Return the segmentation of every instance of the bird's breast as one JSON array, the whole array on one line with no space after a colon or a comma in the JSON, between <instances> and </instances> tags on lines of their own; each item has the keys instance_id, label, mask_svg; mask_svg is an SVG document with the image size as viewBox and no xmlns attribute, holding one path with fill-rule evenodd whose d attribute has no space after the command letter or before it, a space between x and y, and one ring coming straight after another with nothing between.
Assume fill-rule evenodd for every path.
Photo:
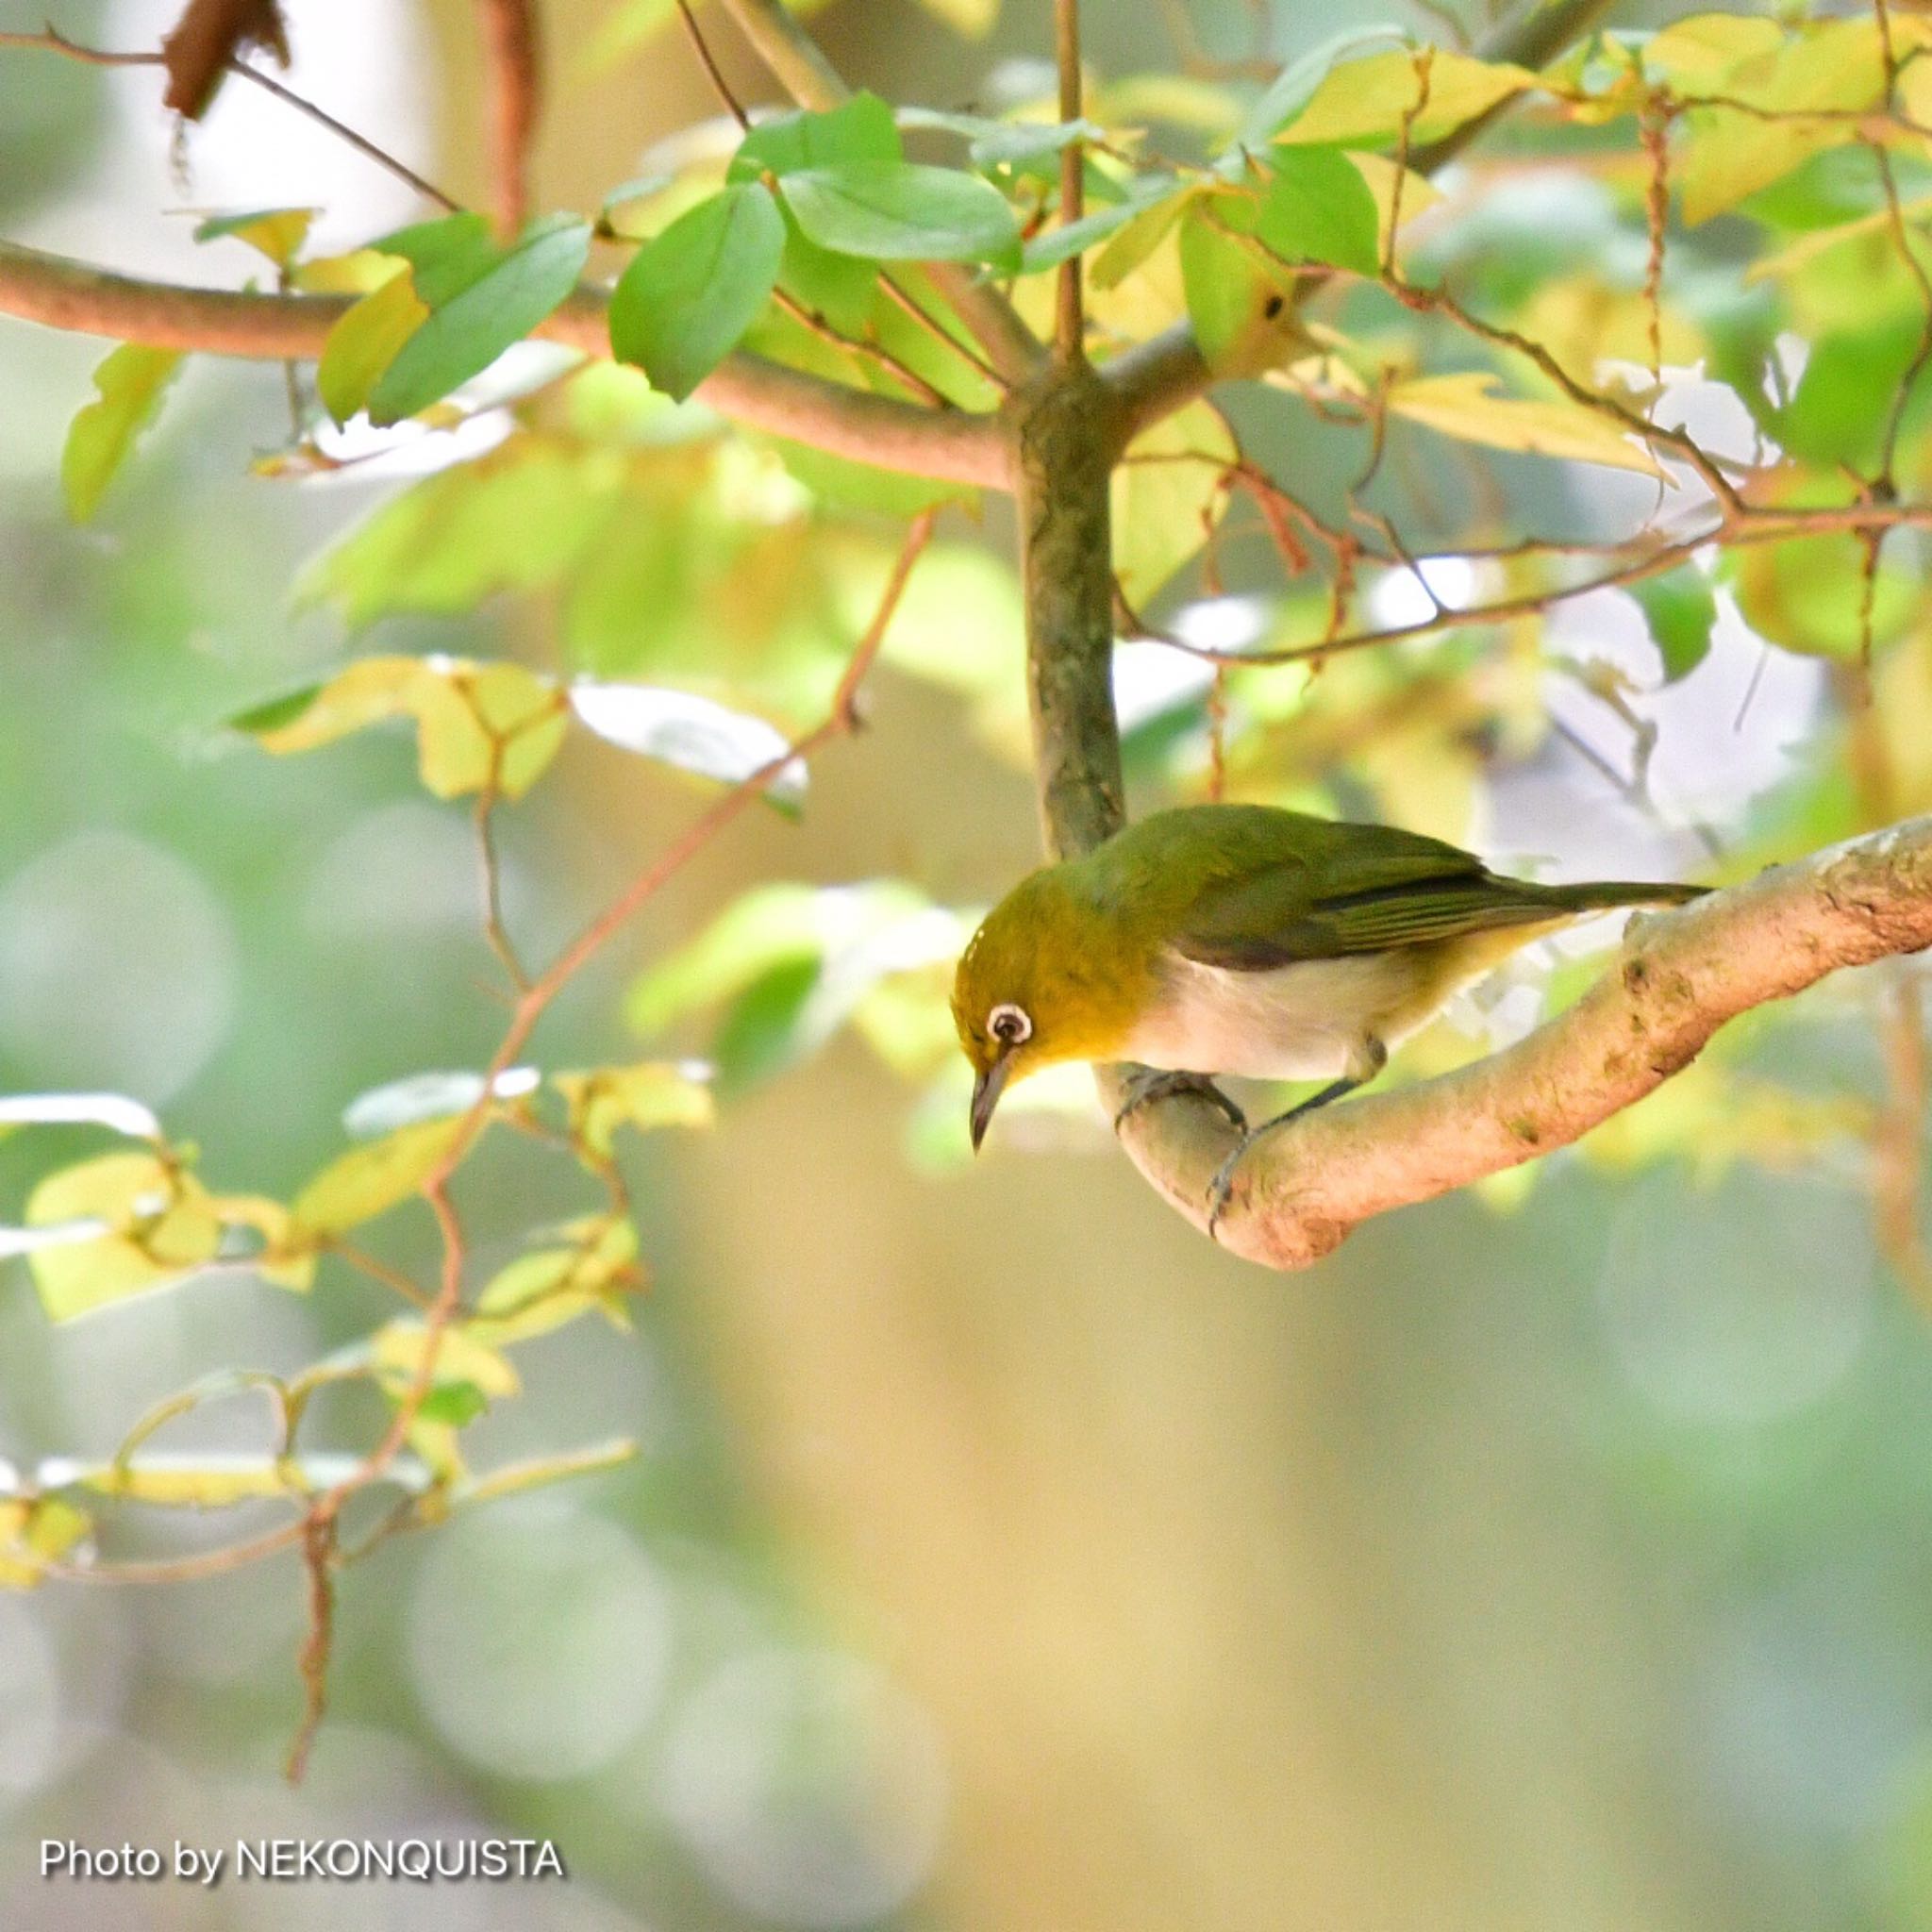
<instances>
[{"instance_id":1,"label":"bird's breast","mask_svg":"<svg viewBox=\"0 0 1932 1932\"><path fill-rule=\"evenodd\" d=\"M1260 972L1232 971L1169 955L1156 982L1156 992L1126 1041L1125 1058L1158 1068L1278 1080L1335 1079L1358 1071L1367 1039L1391 1043L1425 1019L1440 998L1428 948L1409 948L1294 963Z\"/></svg>"}]
</instances>

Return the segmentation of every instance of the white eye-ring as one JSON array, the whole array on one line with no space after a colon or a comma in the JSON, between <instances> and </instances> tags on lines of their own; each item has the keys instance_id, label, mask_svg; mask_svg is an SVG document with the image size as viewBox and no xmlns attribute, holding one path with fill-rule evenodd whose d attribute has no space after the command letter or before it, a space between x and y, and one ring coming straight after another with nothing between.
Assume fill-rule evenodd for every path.
<instances>
[{"instance_id":1,"label":"white eye-ring","mask_svg":"<svg viewBox=\"0 0 1932 1932\"><path fill-rule=\"evenodd\" d=\"M1024 1042L1033 1032L1033 1024L1029 1016L1022 1008L1010 1003L1003 1003L991 1008L988 1024L991 1034L1005 1045L1013 1046Z\"/></svg>"}]
</instances>

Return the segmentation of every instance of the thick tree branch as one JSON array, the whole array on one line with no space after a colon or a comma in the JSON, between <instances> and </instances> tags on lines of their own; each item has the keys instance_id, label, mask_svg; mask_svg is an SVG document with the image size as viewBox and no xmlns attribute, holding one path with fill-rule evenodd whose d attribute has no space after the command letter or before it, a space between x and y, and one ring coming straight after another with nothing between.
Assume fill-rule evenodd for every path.
<instances>
[{"instance_id":1,"label":"thick tree branch","mask_svg":"<svg viewBox=\"0 0 1932 1932\"><path fill-rule=\"evenodd\" d=\"M1674 913L1633 919L1616 966L1576 1005L1509 1049L1437 1079L1321 1110L1255 1146L1238 1170L1231 1205L1217 1227L1221 1242L1243 1257L1276 1268L1302 1268L1329 1252L1363 1220L1429 1199L1567 1145L1688 1065L1723 1024L1750 1008L1800 991L1834 972L1932 946L1932 818L1920 817L1765 874ZM1129 1117L1121 1137L1136 1165L1178 1210L1205 1229L1209 1180L1235 1142L1228 1123L1204 1102L1183 1095ZM1112 1074L1102 1080L1104 1100L1120 1091Z\"/></svg>"},{"instance_id":2,"label":"thick tree branch","mask_svg":"<svg viewBox=\"0 0 1932 1932\"><path fill-rule=\"evenodd\" d=\"M265 294L186 287L129 277L0 240L0 313L58 328L158 346L248 358L294 360L314 358L348 302L341 297ZM995 422L962 411L935 411L842 387L751 355L730 357L696 391L707 405L745 426L806 442L836 455L942 481L1005 489L1009 477L1005 441ZM536 330L538 336L601 358L608 355L608 295L586 286Z\"/></svg>"},{"instance_id":3,"label":"thick tree branch","mask_svg":"<svg viewBox=\"0 0 1932 1932\"><path fill-rule=\"evenodd\" d=\"M780 85L798 106L819 112L836 108L850 97L850 91L804 25L776 0L720 0L723 7ZM933 263L924 270L985 353L1001 381L1010 386L1022 384L1036 371L1044 357L1044 349L1005 296L993 285L975 279L972 270L960 264Z\"/></svg>"}]
</instances>

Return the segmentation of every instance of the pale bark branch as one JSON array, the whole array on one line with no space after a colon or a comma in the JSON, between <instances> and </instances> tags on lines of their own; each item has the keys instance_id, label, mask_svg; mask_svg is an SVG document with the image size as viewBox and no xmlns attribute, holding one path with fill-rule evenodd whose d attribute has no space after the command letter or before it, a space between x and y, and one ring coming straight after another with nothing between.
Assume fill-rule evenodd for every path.
<instances>
[{"instance_id":1,"label":"pale bark branch","mask_svg":"<svg viewBox=\"0 0 1932 1932\"><path fill-rule=\"evenodd\" d=\"M720 0L723 7L785 92L802 108L822 112L836 108L850 98L850 90L804 25L776 0ZM1024 383L1039 367L1044 356L1043 347L1001 291L960 264L933 263L924 270L989 358L1000 380L1010 386Z\"/></svg>"},{"instance_id":2,"label":"pale bark branch","mask_svg":"<svg viewBox=\"0 0 1932 1932\"><path fill-rule=\"evenodd\" d=\"M245 292L188 287L127 276L0 240L0 313L66 330L189 351L267 360L308 360L319 355L329 329L349 305L344 297ZM992 419L955 410L930 410L843 387L746 353L728 358L697 391L698 399L746 427L791 439L851 459L942 481L1006 489L1009 479L1005 440ZM586 286L535 330L537 337L608 358L608 294Z\"/></svg>"},{"instance_id":3,"label":"pale bark branch","mask_svg":"<svg viewBox=\"0 0 1932 1932\"><path fill-rule=\"evenodd\" d=\"M1932 946L1932 817L1920 817L1758 876L1676 912L1633 919L1615 964L1580 1002L1509 1048L1440 1078L1326 1108L1256 1143L1237 1170L1232 1199L1216 1230L1221 1243L1247 1258L1284 1270L1307 1266L1329 1252L1366 1219L1450 1191L1569 1144L1687 1066L1724 1024L1750 1008L1798 992L1837 971ZM1205 1229L1209 1181L1235 1143L1229 1124L1204 1102L1184 1094L1128 1117L1121 1140L1141 1172L1179 1211ZM1104 1102L1118 1097L1119 1074L1108 1069L1101 1082Z\"/></svg>"}]
</instances>

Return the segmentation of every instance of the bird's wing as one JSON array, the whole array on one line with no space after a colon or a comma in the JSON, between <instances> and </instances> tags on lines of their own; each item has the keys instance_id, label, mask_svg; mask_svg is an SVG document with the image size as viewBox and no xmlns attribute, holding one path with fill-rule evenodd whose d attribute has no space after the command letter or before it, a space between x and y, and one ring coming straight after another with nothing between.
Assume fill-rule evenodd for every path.
<instances>
[{"instance_id":1,"label":"bird's wing","mask_svg":"<svg viewBox=\"0 0 1932 1932\"><path fill-rule=\"evenodd\" d=\"M1402 947L1551 918L1557 909L1540 888L1492 875L1475 857L1436 841L1389 828L1350 825L1331 848L1257 863L1212 881L1200 892L1174 939L1175 949L1191 961L1235 971L1267 971L1291 963Z\"/></svg>"}]
</instances>

